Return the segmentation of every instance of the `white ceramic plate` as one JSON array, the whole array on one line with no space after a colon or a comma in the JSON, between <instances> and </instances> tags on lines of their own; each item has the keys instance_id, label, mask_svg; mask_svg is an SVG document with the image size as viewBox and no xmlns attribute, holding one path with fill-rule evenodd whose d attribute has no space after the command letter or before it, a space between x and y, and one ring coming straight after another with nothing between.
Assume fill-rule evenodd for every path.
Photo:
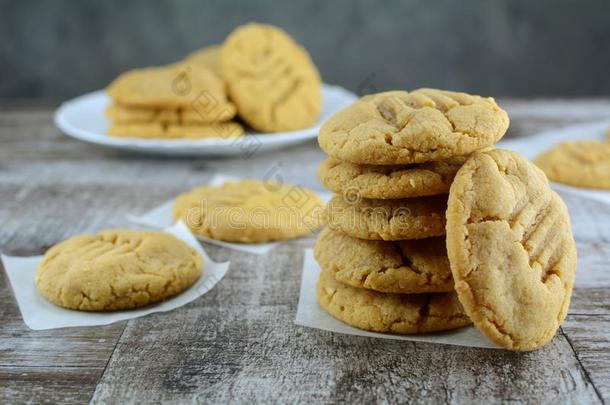
<instances>
[{"instance_id":1,"label":"white ceramic plate","mask_svg":"<svg viewBox=\"0 0 610 405\"><path fill-rule=\"evenodd\" d=\"M610 127L610 121L600 121L602 122L585 123L548 131L534 135L521 137L516 139L511 139L499 142L496 147L518 152L532 160L544 151L563 141L587 139L595 139L602 140L607 139L606 132ZM551 182L551 187L559 192L565 192L596 200L610 205L610 191L606 190L590 189L582 188Z\"/></svg>"},{"instance_id":2,"label":"white ceramic plate","mask_svg":"<svg viewBox=\"0 0 610 405\"><path fill-rule=\"evenodd\" d=\"M90 143L116 148L148 153L169 155L224 156L249 155L255 153L277 149L315 138L322 123L339 110L352 103L357 97L352 93L341 87L324 84L322 88L323 100L323 107L319 121L314 126L301 130L271 134L261 133L250 133L244 137L232 140L228 139L176 140L130 138L115 138L107 135L108 121L105 115L105 109L111 102L103 90L90 93L73 99L62 104L55 113L55 124L63 132L69 136Z\"/></svg>"}]
</instances>

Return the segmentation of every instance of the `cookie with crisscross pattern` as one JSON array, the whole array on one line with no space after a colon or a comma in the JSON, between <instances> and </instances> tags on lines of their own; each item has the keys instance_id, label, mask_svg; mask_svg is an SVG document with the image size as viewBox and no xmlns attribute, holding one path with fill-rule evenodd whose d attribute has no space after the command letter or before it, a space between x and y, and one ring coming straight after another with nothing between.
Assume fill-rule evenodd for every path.
<instances>
[{"instance_id":1,"label":"cookie with crisscross pattern","mask_svg":"<svg viewBox=\"0 0 610 405\"><path fill-rule=\"evenodd\" d=\"M477 327L495 343L512 350L534 350L549 342L567 314L576 271L576 250L567 209L560 197L551 189L543 172L519 154L503 150L476 153L458 172L450 190L447 213L447 250L458 296L466 311Z\"/></svg>"}]
</instances>

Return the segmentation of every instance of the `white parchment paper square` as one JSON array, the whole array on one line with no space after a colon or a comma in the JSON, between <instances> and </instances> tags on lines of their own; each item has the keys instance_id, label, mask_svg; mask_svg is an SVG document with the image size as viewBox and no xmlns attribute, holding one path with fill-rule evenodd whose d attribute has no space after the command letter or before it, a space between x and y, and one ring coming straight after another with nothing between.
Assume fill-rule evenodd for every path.
<instances>
[{"instance_id":1,"label":"white parchment paper square","mask_svg":"<svg viewBox=\"0 0 610 405\"><path fill-rule=\"evenodd\" d=\"M225 275L229 267L230 262L218 263L212 261L196 239L183 222L179 222L164 231L173 235L187 243L201 255L203 260L203 275L193 286L176 296L157 304L153 304L139 309L108 312L88 312L65 309L50 303L37 293L34 282L34 277L36 269L43 256L25 257L1 256L7 274L24 321L29 328L35 330L102 325L110 324L118 321L140 317L153 313L173 310L190 302L210 291Z\"/></svg>"},{"instance_id":2,"label":"white parchment paper square","mask_svg":"<svg viewBox=\"0 0 610 405\"><path fill-rule=\"evenodd\" d=\"M172 208L174 201L173 199L164 203L141 215L127 214L127 218L131 221L140 225L156 228L164 228L170 226L173 222ZM282 241L263 243L235 243L205 238L198 235L196 237L202 241L219 246L249 253L261 255L267 253L279 245ZM227 181L234 181L241 179L238 177L230 176L222 174L216 174L208 184L211 186L220 186ZM331 199L332 193L318 193L321 199L326 202Z\"/></svg>"},{"instance_id":3,"label":"white parchment paper square","mask_svg":"<svg viewBox=\"0 0 610 405\"><path fill-rule=\"evenodd\" d=\"M483 348L500 348L490 341L472 326L462 328L447 332L413 335L398 335L369 332L352 327L334 318L318 305L316 294L316 285L320 268L314 257L312 248L305 251L300 293L295 322L298 325L344 334L375 338L425 342Z\"/></svg>"},{"instance_id":4,"label":"white parchment paper square","mask_svg":"<svg viewBox=\"0 0 610 405\"><path fill-rule=\"evenodd\" d=\"M519 152L532 161L541 153L564 141L589 139L608 140L607 132L610 128L610 121L599 122L575 125L566 127L516 139L500 141L496 146L500 148ZM562 192L566 192L605 203L610 205L610 191L582 188L551 182L551 186L555 191Z\"/></svg>"}]
</instances>

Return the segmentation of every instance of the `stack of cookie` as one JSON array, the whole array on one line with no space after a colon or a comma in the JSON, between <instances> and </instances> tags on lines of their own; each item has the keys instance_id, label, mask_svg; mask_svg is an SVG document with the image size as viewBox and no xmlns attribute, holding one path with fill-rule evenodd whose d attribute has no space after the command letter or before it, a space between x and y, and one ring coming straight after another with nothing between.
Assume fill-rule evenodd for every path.
<instances>
[{"instance_id":1,"label":"stack of cookie","mask_svg":"<svg viewBox=\"0 0 610 405\"><path fill-rule=\"evenodd\" d=\"M445 242L447 195L456 173L473 152L493 146L504 134L508 127L508 116L492 99L460 93L430 89L422 89L411 92L391 91L364 97L328 120L320 130L319 144L330 157L320 166L318 174L324 186L336 193L326 208L327 228L322 231L315 247L315 256L322 270L318 284L318 299L322 307L339 320L366 330L404 334L421 333L458 328L471 323L456 294Z\"/></svg>"},{"instance_id":2,"label":"stack of cookie","mask_svg":"<svg viewBox=\"0 0 610 405\"><path fill-rule=\"evenodd\" d=\"M112 82L107 89L107 93L114 103L105 111L111 123L108 133L114 136L161 138L233 138L241 136L244 132L242 126L232 120L236 113L235 106L229 102L221 79L209 69L197 64L178 63L166 66L137 69L124 73Z\"/></svg>"}]
</instances>

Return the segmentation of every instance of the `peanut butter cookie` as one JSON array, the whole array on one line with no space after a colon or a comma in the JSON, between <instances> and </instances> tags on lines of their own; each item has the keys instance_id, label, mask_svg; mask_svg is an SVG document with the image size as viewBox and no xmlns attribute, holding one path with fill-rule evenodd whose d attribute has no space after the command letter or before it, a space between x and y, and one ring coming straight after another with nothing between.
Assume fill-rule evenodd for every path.
<instances>
[{"instance_id":1,"label":"peanut butter cookie","mask_svg":"<svg viewBox=\"0 0 610 405\"><path fill-rule=\"evenodd\" d=\"M47 251L36 272L35 285L40 294L48 300L61 307L86 311L107 311L136 308L160 301L177 294L191 286L202 274L202 264L200 255L184 242L167 233L126 230L106 230L94 235L84 235L73 237L54 246Z\"/></svg>"},{"instance_id":2,"label":"peanut butter cookie","mask_svg":"<svg viewBox=\"0 0 610 405\"><path fill-rule=\"evenodd\" d=\"M236 104L240 117L255 129L266 132L289 131L308 127L317 122L322 106L321 83L318 71L306 51L281 29L269 25L257 24L248 24L238 28L229 35L223 46L221 59L223 75L226 82L231 100Z\"/></svg>"},{"instance_id":3,"label":"peanut butter cookie","mask_svg":"<svg viewBox=\"0 0 610 405\"><path fill-rule=\"evenodd\" d=\"M207 186L196 188L179 196L174 202L173 213L175 219L182 219L194 233L205 238L234 242L253 243L290 239L310 233L320 227L323 204L319 197L312 191L300 186L253 180L244 180L240 181L229 181L219 187Z\"/></svg>"},{"instance_id":4,"label":"peanut butter cookie","mask_svg":"<svg viewBox=\"0 0 610 405\"><path fill-rule=\"evenodd\" d=\"M222 111L233 108L228 102L223 83L221 79L206 68L193 64L176 63L172 65L135 69L122 74L111 83L106 90L109 97L117 104L132 107L143 107L161 109L176 109L181 108L194 109L201 113L207 109L217 111Z\"/></svg>"},{"instance_id":5,"label":"peanut butter cookie","mask_svg":"<svg viewBox=\"0 0 610 405\"><path fill-rule=\"evenodd\" d=\"M449 293L427 294L389 294L353 287L339 282L327 271L322 270L317 285L317 296L319 304L332 316L345 323L361 329L377 332L383 332L399 334L414 334L456 329L472 323L464 311L454 292Z\"/></svg>"},{"instance_id":6,"label":"peanut butter cookie","mask_svg":"<svg viewBox=\"0 0 610 405\"><path fill-rule=\"evenodd\" d=\"M219 139L231 139L243 136L244 132L243 127L239 124L235 122L224 122L196 125L181 125L153 123L112 124L108 130L108 134L115 137L157 138L160 139L177 139L181 138L190 139L218 138Z\"/></svg>"},{"instance_id":7,"label":"peanut butter cookie","mask_svg":"<svg viewBox=\"0 0 610 405\"><path fill-rule=\"evenodd\" d=\"M450 190L447 214L447 250L458 296L466 311L477 327L494 342L507 349L525 351L537 349L550 341L567 313L576 271L576 250L567 209L559 196L551 190L543 172L519 154L503 150L495 150L476 154L464 164L458 173Z\"/></svg>"},{"instance_id":8,"label":"peanut butter cookie","mask_svg":"<svg viewBox=\"0 0 610 405\"><path fill-rule=\"evenodd\" d=\"M357 199L353 201L347 196L335 195L328 204L324 215L329 228L360 239L389 241L409 239L418 239L445 235L445 215L447 195L394 200Z\"/></svg>"},{"instance_id":9,"label":"peanut butter cookie","mask_svg":"<svg viewBox=\"0 0 610 405\"><path fill-rule=\"evenodd\" d=\"M226 103L219 105L212 103L210 105L197 109L191 107L180 109L161 109L141 107L130 107L114 104L107 107L106 112L106 117L114 123L118 124L151 123L185 125L192 124L203 124L228 121L235 117L235 107L230 103Z\"/></svg>"},{"instance_id":10,"label":"peanut butter cookie","mask_svg":"<svg viewBox=\"0 0 610 405\"><path fill-rule=\"evenodd\" d=\"M499 107L493 99L462 93L431 89L420 89L411 92L393 91L366 96L336 114L324 123L320 131L318 139L321 148L330 156L340 160L361 164L391 165L419 163L446 159L456 156L466 155L494 144L503 136L510 124L506 112Z\"/></svg>"},{"instance_id":11,"label":"peanut butter cookie","mask_svg":"<svg viewBox=\"0 0 610 405\"><path fill-rule=\"evenodd\" d=\"M315 246L315 257L322 269L329 272L339 281L352 286L390 293L405 293L409 294L431 292L446 292L453 291L453 281L445 246L445 239L441 237L393 242L362 240L326 228L321 232Z\"/></svg>"},{"instance_id":12,"label":"peanut butter cookie","mask_svg":"<svg viewBox=\"0 0 610 405\"><path fill-rule=\"evenodd\" d=\"M461 165L466 161L467 157L456 157L440 161L409 165L360 165L331 158L323 162L318 169L318 176L325 187L336 193L353 197L358 196L370 199L396 199L428 196L448 193L450 187L454 177Z\"/></svg>"},{"instance_id":13,"label":"peanut butter cookie","mask_svg":"<svg viewBox=\"0 0 610 405\"><path fill-rule=\"evenodd\" d=\"M200 49L192 53L185 58L184 62L197 64L205 67L218 76L222 78L221 59L222 45L212 45Z\"/></svg>"},{"instance_id":14,"label":"peanut butter cookie","mask_svg":"<svg viewBox=\"0 0 610 405\"><path fill-rule=\"evenodd\" d=\"M610 142L594 140L582 140L561 143L538 156L534 162L545 172L549 179L562 183L580 187L604 189L610 189Z\"/></svg>"}]
</instances>

